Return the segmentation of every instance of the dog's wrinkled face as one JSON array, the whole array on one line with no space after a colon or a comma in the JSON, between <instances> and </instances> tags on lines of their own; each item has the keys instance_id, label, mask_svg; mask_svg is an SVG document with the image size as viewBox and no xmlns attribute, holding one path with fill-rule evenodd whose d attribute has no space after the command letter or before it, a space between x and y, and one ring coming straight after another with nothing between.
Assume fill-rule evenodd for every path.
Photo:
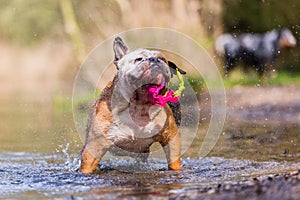
<instances>
[{"instance_id":1,"label":"dog's wrinkled face","mask_svg":"<svg viewBox=\"0 0 300 200\"><path fill-rule=\"evenodd\" d=\"M145 88L146 85L162 85L166 88L162 90L162 93L166 92L167 88L171 78L171 74L170 67L167 61L162 53L158 51L143 49L139 49L132 51L128 51L128 48L124 44L122 40L117 38L114 43L115 59L115 63L118 69L118 73L119 87L122 94L127 100L132 101L138 100L134 97L138 96L139 103L143 104L148 103L149 99L146 97Z\"/></svg>"}]
</instances>

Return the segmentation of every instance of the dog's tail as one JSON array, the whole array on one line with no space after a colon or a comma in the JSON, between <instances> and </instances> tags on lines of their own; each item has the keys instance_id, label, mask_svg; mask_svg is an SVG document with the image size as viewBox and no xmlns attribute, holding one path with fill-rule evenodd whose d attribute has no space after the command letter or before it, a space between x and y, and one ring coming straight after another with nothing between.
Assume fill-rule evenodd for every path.
<instances>
[{"instance_id":1,"label":"dog's tail","mask_svg":"<svg viewBox=\"0 0 300 200\"><path fill-rule=\"evenodd\" d=\"M228 34L224 34L217 37L215 44L215 49L217 53L217 54L222 55L226 54L225 53L225 46L227 45L231 45L229 44L235 43L235 39L232 35Z\"/></svg>"}]
</instances>

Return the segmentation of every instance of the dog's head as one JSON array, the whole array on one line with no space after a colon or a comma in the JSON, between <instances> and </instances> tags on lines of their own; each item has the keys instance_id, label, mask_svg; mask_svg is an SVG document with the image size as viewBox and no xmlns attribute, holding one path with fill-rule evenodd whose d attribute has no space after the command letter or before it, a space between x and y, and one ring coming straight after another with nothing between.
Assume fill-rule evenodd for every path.
<instances>
[{"instance_id":1,"label":"dog's head","mask_svg":"<svg viewBox=\"0 0 300 200\"><path fill-rule=\"evenodd\" d=\"M290 30L286 28L279 30L279 37L278 35L279 44L280 48L291 47L295 47L297 43L296 39Z\"/></svg>"},{"instance_id":2,"label":"dog's head","mask_svg":"<svg viewBox=\"0 0 300 200\"><path fill-rule=\"evenodd\" d=\"M117 37L114 42L113 47L115 55L115 59L114 62L118 70L118 77L120 89L123 96L128 100L141 101L138 103L148 103L148 99L146 98L145 87L148 85L154 85L158 86L163 85L164 88L161 91L162 94L166 93L172 76L176 71L177 68L181 74L185 74L185 72L177 67L173 62L168 61L165 57L160 51L143 49L139 49L131 51L128 48L124 43L120 37Z\"/></svg>"}]
</instances>

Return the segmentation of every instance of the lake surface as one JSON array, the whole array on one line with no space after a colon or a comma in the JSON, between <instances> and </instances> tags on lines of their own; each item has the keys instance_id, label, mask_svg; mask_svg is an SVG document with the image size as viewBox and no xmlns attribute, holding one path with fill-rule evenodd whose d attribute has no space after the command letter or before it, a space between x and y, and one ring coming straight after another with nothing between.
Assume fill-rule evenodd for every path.
<instances>
[{"instance_id":1,"label":"lake surface","mask_svg":"<svg viewBox=\"0 0 300 200\"><path fill-rule=\"evenodd\" d=\"M184 197L195 198L205 188L222 184L231 184L249 181L249 177L257 177L300 169L300 137L298 133L299 127L295 125L247 125L230 124L225 127L216 145L209 155L203 158L198 157L200 145L203 140L203 134L207 129L207 123L199 124L199 132L195 138L183 137L194 142L185 152L183 156L183 169L179 171L166 171L166 161L162 158L151 158L148 163L139 164L128 158L108 158L101 163L100 170L91 175L85 175L78 172L79 162L79 154L83 144L75 129L72 114L63 107L58 108L54 103L16 100L12 102L2 100L0 107L0 199L111 199L118 198L122 199L143 198L169 198Z\"/></svg>"}]
</instances>

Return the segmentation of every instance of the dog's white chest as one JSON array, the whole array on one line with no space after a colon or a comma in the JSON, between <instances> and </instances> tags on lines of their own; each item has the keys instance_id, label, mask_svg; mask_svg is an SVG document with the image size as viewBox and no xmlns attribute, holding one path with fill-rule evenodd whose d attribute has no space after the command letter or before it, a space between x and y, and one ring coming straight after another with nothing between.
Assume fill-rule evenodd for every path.
<instances>
[{"instance_id":1,"label":"dog's white chest","mask_svg":"<svg viewBox=\"0 0 300 200\"><path fill-rule=\"evenodd\" d=\"M128 108L114 116L114 120L109 132L109 136L112 140L114 142L122 141L127 140L144 139L148 139L157 134L163 129L167 118L167 115L164 109L160 107L154 106L151 107L145 111L143 106L139 107L135 107L134 110Z\"/></svg>"}]
</instances>

